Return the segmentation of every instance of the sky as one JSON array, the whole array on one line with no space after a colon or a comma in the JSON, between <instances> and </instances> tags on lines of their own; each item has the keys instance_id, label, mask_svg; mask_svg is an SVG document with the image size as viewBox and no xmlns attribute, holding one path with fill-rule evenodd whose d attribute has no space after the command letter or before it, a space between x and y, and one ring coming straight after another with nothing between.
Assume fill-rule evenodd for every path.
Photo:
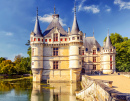
<instances>
[{"instance_id":1,"label":"sky","mask_svg":"<svg viewBox=\"0 0 130 101\"><path fill-rule=\"evenodd\" d=\"M54 14L54 4L56 8L56 14L60 14L60 18L59 20L64 29L67 30L69 26L70 27L72 28L73 21L74 15L73 9L75 0L0 0L0 39L1 37L0 44L0 57L7 57L5 58L10 59L13 61L15 56L19 54L25 57L29 56L28 55L27 52L28 46L25 45L30 38L30 34L34 29L35 22L36 16L36 8L38 7L40 26L43 33L48 26L52 19L52 14ZM84 33L86 33L86 37L88 37L93 36L93 28L94 30L94 35L96 39L102 47L103 45L103 41L107 35L108 31L108 28L110 33L118 33L124 37L126 37L130 38L130 0L76 0L76 12L79 29Z\"/></svg>"}]
</instances>

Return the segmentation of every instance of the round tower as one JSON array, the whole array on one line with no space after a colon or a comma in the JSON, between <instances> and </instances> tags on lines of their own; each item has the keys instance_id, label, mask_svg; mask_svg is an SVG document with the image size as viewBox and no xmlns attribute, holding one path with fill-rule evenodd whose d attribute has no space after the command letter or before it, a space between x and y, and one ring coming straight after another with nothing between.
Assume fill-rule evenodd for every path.
<instances>
[{"instance_id":1,"label":"round tower","mask_svg":"<svg viewBox=\"0 0 130 101\"><path fill-rule=\"evenodd\" d=\"M83 44L83 34L79 29L76 17L76 6L75 8L74 19L72 29L70 34L69 35L69 61L70 75L70 81L76 81L80 80L80 74L82 66L82 62L80 53L80 49Z\"/></svg>"},{"instance_id":2,"label":"round tower","mask_svg":"<svg viewBox=\"0 0 130 101\"><path fill-rule=\"evenodd\" d=\"M42 78L43 63L43 38L39 23L38 16L38 8L37 11L37 15L35 25L34 30L35 31L31 32L30 37L31 54L31 67L33 75L33 81L36 82L41 82Z\"/></svg>"},{"instance_id":3,"label":"round tower","mask_svg":"<svg viewBox=\"0 0 130 101\"><path fill-rule=\"evenodd\" d=\"M101 56L101 68L103 72L103 74L109 74L114 73L116 69L115 64L115 59L116 51L115 47L112 46L111 41L109 35L109 33L108 33L106 41L104 44L104 47L102 47Z\"/></svg>"}]
</instances>

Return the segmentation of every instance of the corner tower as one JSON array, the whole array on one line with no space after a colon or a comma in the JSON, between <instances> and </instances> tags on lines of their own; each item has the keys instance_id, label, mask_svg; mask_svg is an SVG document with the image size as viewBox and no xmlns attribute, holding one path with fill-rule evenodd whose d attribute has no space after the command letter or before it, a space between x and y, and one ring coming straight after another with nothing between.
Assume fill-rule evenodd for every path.
<instances>
[{"instance_id":1,"label":"corner tower","mask_svg":"<svg viewBox=\"0 0 130 101\"><path fill-rule=\"evenodd\" d=\"M74 13L74 17L71 33L69 35L69 61L70 75L70 81L76 81L80 80L80 75L82 66L82 62L80 52L81 47L83 44L83 34L79 29L78 23L76 17L76 6L74 7L75 9Z\"/></svg>"},{"instance_id":2,"label":"corner tower","mask_svg":"<svg viewBox=\"0 0 130 101\"><path fill-rule=\"evenodd\" d=\"M41 82L42 78L43 63L43 37L40 27L38 17L38 7L37 10L37 15L35 25L34 30L35 31L31 32L30 37L31 54L31 67L33 75L33 81L36 82Z\"/></svg>"},{"instance_id":3,"label":"corner tower","mask_svg":"<svg viewBox=\"0 0 130 101\"><path fill-rule=\"evenodd\" d=\"M109 74L114 73L116 68L115 65L115 59L116 51L115 47L112 46L111 41L109 36L109 32L108 30L107 38L105 43L103 47L102 46L101 57L101 68L103 72L103 74Z\"/></svg>"}]
</instances>

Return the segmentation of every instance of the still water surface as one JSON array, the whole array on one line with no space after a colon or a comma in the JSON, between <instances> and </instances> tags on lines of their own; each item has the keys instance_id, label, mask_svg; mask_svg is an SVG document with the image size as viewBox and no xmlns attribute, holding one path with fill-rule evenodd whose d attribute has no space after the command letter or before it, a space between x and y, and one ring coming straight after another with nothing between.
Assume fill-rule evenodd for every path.
<instances>
[{"instance_id":1,"label":"still water surface","mask_svg":"<svg viewBox=\"0 0 130 101\"><path fill-rule=\"evenodd\" d=\"M78 83L48 83L50 84L44 83L32 83L32 79L28 79L28 80L10 81L12 82L4 81L0 81L0 101L79 101L76 99L75 92L75 91L80 90L80 84Z\"/></svg>"}]
</instances>

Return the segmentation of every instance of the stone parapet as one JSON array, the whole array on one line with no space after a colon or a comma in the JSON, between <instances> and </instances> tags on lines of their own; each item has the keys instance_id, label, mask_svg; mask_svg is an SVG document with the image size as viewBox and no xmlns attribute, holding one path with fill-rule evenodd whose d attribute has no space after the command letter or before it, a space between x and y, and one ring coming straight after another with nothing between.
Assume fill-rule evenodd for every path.
<instances>
[{"instance_id":1,"label":"stone parapet","mask_svg":"<svg viewBox=\"0 0 130 101\"><path fill-rule=\"evenodd\" d=\"M93 99L93 101L95 100L96 101L96 100L101 101L130 101L130 93L122 93L110 87L112 87L112 82L114 81L109 81L103 80L93 79L86 75L83 75L82 78L82 88L84 89L76 93L76 97L80 99L85 101L89 101L89 99Z\"/></svg>"},{"instance_id":2,"label":"stone parapet","mask_svg":"<svg viewBox=\"0 0 130 101\"><path fill-rule=\"evenodd\" d=\"M128 78L130 78L130 72L118 72L117 71L118 75L122 75Z\"/></svg>"}]
</instances>

